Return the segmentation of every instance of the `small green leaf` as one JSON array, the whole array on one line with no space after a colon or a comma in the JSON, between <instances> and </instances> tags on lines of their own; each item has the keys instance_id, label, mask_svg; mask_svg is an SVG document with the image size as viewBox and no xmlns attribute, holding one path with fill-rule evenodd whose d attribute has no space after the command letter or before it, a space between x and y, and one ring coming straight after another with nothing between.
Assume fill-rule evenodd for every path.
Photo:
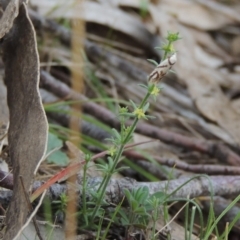
<instances>
[{"instance_id":1,"label":"small green leaf","mask_svg":"<svg viewBox=\"0 0 240 240\"><path fill-rule=\"evenodd\" d=\"M155 196L160 202L163 201L166 197L167 195L163 192L157 192L151 195L151 198L152 200Z\"/></svg>"},{"instance_id":2,"label":"small green leaf","mask_svg":"<svg viewBox=\"0 0 240 240\"><path fill-rule=\"evenodd\" d=\"M148 86L143 84L139 84L137 85L145 89L148 89Z\"/></svg>"},{"instance_id":3,"label":"small green leaf","mask_svg":"<svg viewBox=\"0 0 240 240\"><path fill-rule=\"evenodd\" d=\"M121 209L120 208L119 213L121 216L121 221L122 225L124 225L125 226L130 224L129 219L125 212Z\"/></svg>"},{"instance_id":4,"label":"small green leaf","mask_svg":"<svg viewBox=\"0 0 240 240\"><path fill-rule=\"evenodd\" d=\"M154 60L152 59L147 59L148 61L152 63L156 66L160 65Z\"/></svg>"},{"instance_id":5,"label":"small green leaf","mask_svg":"<svg viewBox=\"0 0 240 240\"><path fill-rule=\"evenodd\" d=\"M131 100L129 100L129 101L135 110L137 108L136 104Z\"/></svg>"},{"instance_id":6,"label":"small green leaf","mask_svg":"<svg viewBox=\"0 0 240 240\"><path fill-rule=\"evenodd\" d=\"M156 117L155 116L147 115L146 114L147 119L156 119Z\"/></svg>"},{"instance_id":7,"label":"small green leaf","mask_svg":"<svg viewBox=\"0 0 240 240\"><path fill-rule=\"evenodd\" d=\"M135 199L132 199L130 203L129 203L131 206L133 211L135 211L137 208L138 210L139 204Z\"/></svg>"},{"instance_id":8,"label":"small green leaf","mask_svg":"<svg viewBox=\"0 0 240 240\"><path fill-rule=\"evenodd\" d=\"M129 169L129 167L127 166L122 166L124 167L120 167L115 170L115 172L119 172L123 170Z\"/></svg>"},{"instance_id":9,"label":"small green leaf","mask_svg":"<svg viewBox=\"0 0 240 240\"><path fill-rule=\"evenodd\" d=\"M104 171L104 172L108 170L108 165L106 164L96 164L97 171Z\"/></svg>"},{"instance_id":10,"label":"small green leaf","mask_svg":"<svg viewBox=\"0 0 240 240\"><path fill-rule=\"evenodd\" d=\"M53 151L47 158L47 162L49 163L53 163L58 165L65 166L68 164L68 158L66 154L60 150L59 149L60 148L63 146L63 142L55 135L49 132L48 136L48 140L47 151L46 155L52 151ZM54 151L54 149L58 149L58 150Z\"/></svg>"},{"instance_id":11,"label":"small green leaf","mask_svg":"<svg viewBox=\"0 0 240 240\"><path fill-rule=\"evenodd\" d=\"M143 108L143 109L145 113L148 109L150 105L148 101Z\"/></svg>"},{"instance_id":12,"label":"small green leaf","mask_svg":"<svg viewBox=\"0 0 240 240\"><path fill-rule=\"evenodd\" d=\"M117 140L121 140L121 136L117 130L113 128L112 131L113 134Z\"/></svg>"},{"instance_id":13,"label":"small green leaf","mask_svg":"<svg viewBox=\"0 0 240 240\"><path fill-rule=\"evenodd\" d=\"M48 141L47 152L49 152L56 148L62 147L63 145L62 140L61 140L55 135L50 132L49 131L48 137Z\"/></svg>"},{"instance_id":14,"label":"small green leaf","mask_svg":"<svg viewBox=\"0 0 240 240\"><path fill-rule=\"evenodd\" d=\"M134 210L135 215L136 214L143 215L147 215L147 213L145 207L142 206L137 208Z\"/></svg>"},{"instance_id":15,"label":"small green leaf","mask_svg":"<svg viewBox=\"0 0 240 240\"><path fill-rule=\"evenodd\" d=\"M159 50L163 50L162 47L154 47L154 49Z\"/></svg>"},{"instance_id":16,"label":"small green leaf","mask_svg":"<svg viewBox=\"0 0 240 240\"><path fill-rule=\"evenodd\" d=\"M142 191L140 196L139 197L139 202L141 203L145 203L145 202L147 199L149 195L149 191L147 187L145 187L147 188Z\"/></svg>"},{"instance_id":17,"label":"small green leaf","mask_svg":"<svg viewBox=\"0 0 240 240\"><path fill-rule=\"evenodd\" d=\"M128 201L129 201L129 203L132 198L132 196L129 190L127 189L123 189L125 195Z\"/></svg>"},{"instance_id":18,"label":"small green leaf","mask_svg":"<svg viewBox=\"0 0 240 240\"><path fill-rule=\"evenodd\" d=\"M118 115L121 115L119 116L129 117L133 117L135 115L131 113L122 113Z\"/></svg>"}]
</instances>

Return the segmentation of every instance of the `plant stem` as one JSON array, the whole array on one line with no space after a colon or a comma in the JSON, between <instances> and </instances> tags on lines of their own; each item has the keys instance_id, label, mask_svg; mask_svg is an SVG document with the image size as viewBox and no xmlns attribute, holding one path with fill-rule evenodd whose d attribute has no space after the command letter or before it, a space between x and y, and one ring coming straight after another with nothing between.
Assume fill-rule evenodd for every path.
<instances>
[{"instance_id":1,"label":"plant stem","mask_svg":"<svg viewBox=\"0 0 240 240\"><path fill-rule=\"evenodd\" d=\"M114 172L116 168L118 161L120 158L123 152L125 145L130 137L133 133L135 129L139 119L136 117L130 129L127 134L122 141L122 143L117 151L117 152L114 158L114 163L112 167L106 175L103 180L97 191L98 192L100 192L100 195L97 200L96 205L91 218L91 222L89 223L93 223L95 217L100 207L104 197L106 189L110 180L110 179ZM141 108L146 104L147 100L151 94L150 92L147 92L139 107L140 108Z\"/></svg>"},{"instance_id":2,"label":"plant stem","mask_svg":"<svg viewBox=\"0 0 240 240\"><path fill-rule=\"evenodd\" d=\"M86 223L87 225L88 223L88 218L84 216L87 216L86 201L86 183L87 179L86 178L87 176L86 175L88 166L88 162L87 160L85 166L84 164L83 179L83 186L82 193L83 209L83 216L85 217Z\"/></svg>"},{"instance_id":3,"label":"plant stem","mask_svg":"<svg viewBox=\"0 0 240 240\"><path fill-rule=\"evenodd\" d=\"M161 61L164 61L166 59L168 52L166 51L165 50L164 55ZM167 48L168 47L170 47L171 43L169 40Z\"/></svg>"}]
</instances>

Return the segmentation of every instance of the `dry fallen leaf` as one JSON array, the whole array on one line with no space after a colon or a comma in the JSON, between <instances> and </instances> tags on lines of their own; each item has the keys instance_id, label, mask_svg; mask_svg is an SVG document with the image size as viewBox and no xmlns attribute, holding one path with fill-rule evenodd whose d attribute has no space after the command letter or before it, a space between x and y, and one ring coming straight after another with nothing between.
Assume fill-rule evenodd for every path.
<instances>
[{"instance_id":1,"label":"dry fallen leaf","mask_svg":"<svg viewBox=\"0 0 240 240\"><path fill-rule=\"evenodd\" d=\"M18 13L19 0L10 0L4 11L2 16L0 20L0 39L5 36L6 32L7 34L11 28L12 28L14 19L17 17ZM1 1L0 3L4 8L6 4L6 2L5 1Z\"/></svg>"},{"instance_id":2,"label":"dry fallen leaf","mask_svg":"<svg viewBox=\"0 0 240 240\"><path fill-rule=\"evenodd\" d=\"M149 32L147 29L138 18L126 13L120 9L114 7L109 4L103 4L96 2L89 1L85 1L83 5L84 11L81 11L80 6L82 9L82 4L78 5L76 1L72 0L68 1L58 0L51 0L53 1L44 0L40 1L36 0L32 0L31 3L37 7L40 14L44 15L48 15L49 18L55 18L64 17L70 19L74 19L83 18L86 23L98 25L94 29L94 34L101 34L106 31L101 28L106 26L106 29L111 29L120 33L122 33L117 35L118 41L123 40L121 41L126 42L134 47L139 47L148 49L148 51L155 52L154 49L155 46L159 45L159 38ZM49 13L49 9L54 9L54 10ZM84 14L79 14L80 10L82 13ZM99 32L96 30L100 29ZM120 34L124 34L123 36Z\"/></svg>"},{"instance_id":3,"label":"dry fallen leaf","mask_svg":"<svg viewBox=\"0 0 240 240\"><path fill-rule=\"evenodd\" d=\"M211 59L211 64L207 63L206 60L207 55L202 48L199 47L198 42L191 30L188 26L182 24L182 22L176 17L166 13L167 9L169 9L168 2L163 1L156 6L149 8L156 25L161 29L163 36L169 31L173 31L180 32L184 41L178 41L175 46L179 50L178 59L175 69L179 77L187 86L189 92L196 106L202 115L207 119L217 124L226 131L234 140L236 145L240 145L240 124L238 120L240 116L231 105L230 101L224 94L219 85L219 82L222 77L222 73L219 70L217 65L221 63L221 59L217 60L217 56L214 65ZM221 24L228 24L229 22L227 18L224 23L222 20Z\"/></svg>"},{"instance_id":4,"label":"dry fallen leaf","mask_svg":"<svg viewBox=\"0 0 240 240\"><path fill-rule=\"evenodd\" d=\"M5 68L5 81L8 93L7 97L10 115L10 123L8 135L9 139L9 150L10 158L12 162L14 178L14 184L13 195L6 217L6 234L4 239L8 240L12 240L21 228L25 222L29 212L27 202L24 195L24 191L31 191L31 185L34 176L34 172L45 152L47 139L47 131L48 127L46 117L42 105L38 87L39 83L39 59L37 50L35 32L32 24L29 18L26 6L24 2L19 8L19 14L3 45L3 57ZM19 175L23 178L24 189L20 182Z\"/></svg>"},{"instance_id":5,"label":"dry fallen leaf","mask_svg":"<svg viewBox=\"0 0 240 240\"><path fill-rule=\"evenodd\" d=\"M236 20L236 18L231 18L228 16L236 16L237 12L232 9L224 14L219 8L215 7L211 7L206 4L201 4L195 1L187 0L177 0L179 1L171 0L164 0L159 3L164 9L164 11L178 20L178 22L186 25L204 30L209 30L218 29L224 26L224 25L234 23ZM206 2L208 1L203 1ZM239 16L238 19L239 21Z\"/></svg>"}]
</instances>

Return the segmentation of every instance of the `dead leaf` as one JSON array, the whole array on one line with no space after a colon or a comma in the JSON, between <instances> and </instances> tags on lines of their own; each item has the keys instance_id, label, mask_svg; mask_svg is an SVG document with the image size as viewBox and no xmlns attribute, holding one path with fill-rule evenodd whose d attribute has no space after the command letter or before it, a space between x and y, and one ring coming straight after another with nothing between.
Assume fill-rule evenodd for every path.
<instances>
[{"instance_id":1,"label":"dead leaf","mask_svg":"<svg viewBox=\"0 0 240 240\"><path fill-rule=\"evenodd\" d=\"M13 239L25 222L28 214L28 207L20 181L19 176L23 176L23 181L26 191L30 190L34 175L34 172L45 152L47 139L47 131L48 127L46 117L42 105L38 87L39 83L39 59L37 50L35 32L32 24L29 18L26 6L24 2L19 9L19 14L14 23L13 27L9 33L3 45L3 49L5 69L5 81L8 93L7 97L10 114L9 139L9 152L13 167L14 182L13 197L6 216L6 234L4 239L9 240Z\"/></svg>"},{"instance_id":2,"label":"dead leaf","mask_svg":"<svg viewBox=\"0 0 240 240\"><path fill-rule=\"evenodd\" d=\"M200 54L196 54L197 45L197 41L189 28L181 24L175 17L165 13L160 3L157 9L153 8L150 8L156 24L157 24L163 33L163 35L167 33L167 31L175 31L180 32L184 41L178 41L175 45L176 49L179 49L179 58L175 68L179 77L187 86L189 92L198 109L203 116L209 120L216 123L221 127L228 132L238 146L240 143L240 124L238 120L240 116L234 109L229 101L222 91L218 84L217 77L221 78L221 73L217 67L205 65L202 64L206 56L201 59ZM210 74L212 70L214 73L214 77ZM197 51L202 51L199 47Z\"/></svg>"},{"instance_id":3,"label":"dead leaf","mask_svg":"<svg viewBox=\"0 0 240 240\"><path fill-rule=\"evenodd\" d=\"M177 0L179 1L171 0L164 0L160 2L162 10L169 15L174 16L180 23L200 29L205 30L209 30L218 29L226 25L236 22L236 18L230 16L235 16L238 14L234 10L230 9L225 6L225 11L216 7L212 7L207 4L200 4L195 1L187 0ZM239 22L239 16L238 19Z\"/></svg>"},{"instance_id":4,"label":"dead leaf","mask_svg":"<svg viewBox=\"0 0 240 240\"><path fill-rule=\"evenodd\" d=\"M19 0L10 0L0 20L0 39L5 36L6 32L7 34L11 28L12 28L14 19L17 17L18 13L19 4ZM5 5L6 3L6 2L2 2L1 0L1 5Z\"/></svg>"},{"instance_id":5,"label":"dead leaf","mask_svg":"<svg viewBox=\"0 0 240 240\"><path fill-rule=\"evenodd\" d=\"M53 1L44 0L40 1L36 0L32 0L31 3L38 7L39 13L43 15L48 15L48 17L53 18L66 17L64 18L74 19L83 18L86 23L93 23L99 26L94 29L96 34L98 29L102 26L106 27L119 32L125 35L120 39L125 40L128 36L132 39L128 41L128 45L130 41L132 46L140 46L146 48L150 51L157 52L153 50L155 46L159 45L159 38L149 32L139 19L126 13L120 9L117 8L110 5L102 4L95 2L85 1L83 5L84 11L81 11L80 6L82 9L82 4L78 6L74 0L66 1L53 0ZM79 14L80 10L83 14ZM49 9L54 9L50 12ZM118 35L118 42L120 38Z\"/></svg>"}]
</instances>

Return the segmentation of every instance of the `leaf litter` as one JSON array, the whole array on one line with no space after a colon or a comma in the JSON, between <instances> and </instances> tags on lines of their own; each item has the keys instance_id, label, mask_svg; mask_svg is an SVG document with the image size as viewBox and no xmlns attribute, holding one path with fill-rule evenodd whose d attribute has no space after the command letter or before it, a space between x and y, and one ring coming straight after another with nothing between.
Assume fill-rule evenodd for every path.
<instances>
[{"instance_id":1,"label":"leaf litter","mask_svg":"<svg viewBox=\"0 0 240 240\"><path fill-rule=\"evenodd\" d=\"M153 48L161 44L168 31L180 33L182 39L174 46L177 51L178 60L173 68L174 72L164 77L162 93L156 102L152 102L150 112L157 117L148 123L141 123L137 129L138 134L133 141L140 142L143 137L160 139L158 143L139 147L150 154L163 165L170 167L167 172L182 170L177 176L192 176L197 173L208 173L214 184L220 183L220 178L213 176L220 174L227 182L229 176L234 181L233 174L239 175L239 146L240 142L239 109L239 62L238 41L240 33L238 27L240 19L238 13L240 6L237 1L229 1L229 4L224 4L219 1L198 1L178 0L148 1L143 11L140 1L85 1L83 15L79 15L75 1L39 1L31 0L31 6L37 6L37 11L30 9L29 13L37 33L38 40L42 39L43 46L39 45L39 53L42 70L49 70L48 74L40 71L41 77L40 87L45 89L45 94L55 94L59 103L68 100L86 101L83 105L84 114L90 115L113 128L117 126L116 116L108 111L105 103L87 102L97 96L88 82L85 86L85 96L76 93L69 87L69 67L71 63L70 44L70 29L60 26L57 22L64 18L67 22L75 18L82 18L86 23L85 53L88 61L85 66L101 81L108 96L113 98L139 101L143 94L136 84L147 82L147 76L152 72L153 66L145 60L151 58L160 61L161 53ZM34 108L21 100L15 89L25 95L28 93L14 82L15 87L8 82L9 71L14 70L14 74L24 68L18 68L18 54L5 55L5 76L9 99L10 122L7 141L3 144L1 156L3 159L4 147L8 147L14 175L18 174L26 176L24 187L28 191L33 180L33 171L43 156L46 143L46 124L44 115L39 104L39 94L32 91L28 99L36 98L36 108L39 113L34 113ZM19 35L19 39L25 39L31 31L19 33L16 29L22 20L28 21L22 10L6 17L7 8L0 21L9 23L0 29L1 36L5 35L3 45L4 52L11 40L21 56L27 56L34 66L31 70L16 75L21 76L29 75L34 79L38 78L37 70L39 66L36 59L32 60L28 52L27 43L23 46L14 39ZM14 231L7 230L7 240L11 238L23 224L27 211L15 224L11 218ZM130 151L127 155L136 164L142 160L148 160ZM66 125L57 114L47 119L61 126ZM24 199L21 192L15 190L11 206L19 199ZM8 113L3 113L0 122L6 129L8 125ZM22 189L19 180L15 177L14 188ZM24 128L31 127L31 111L33 115L34 128L29 130ZM222 196L221 190L216 187L215 196ZM167 175L155 173L162 180L166 179ZM28 146L27 151L16 152L19 148ZM16 6L17 1L11 1L7 7ZM24 164L15 159L14 154L20 154L16 159L23 159ZM238 222L233 231L239 235ZM184 230L176 230L179 239ZM36 89L37 80L26 80L33 83ZM26 164L30 173L24 173ZM236 184L232 184L231 188L239 189ZM222 182L223 189L230 186ZM199 189L199 194L193 196L205 195ZM95 128L94 132L101 132L101 129ZM191 195L191 189L187 188L187 192ZM23 109L15 103L22 104ZM131 177L133 173L125 172ZM151 134L154 128L156 135ZM12 210L10 206L9 215L8 220ZM17 113L11 113L15 108ZM16 129L21 129L21 135ZM26 160L31 158L31 164ZM143 176L141 181L147 181ZM161 229L164 223L157 227ZM100 151L96 148L91 149L95 151ZM31 43L32 50L35 43ZM233 220L234 213L230 213ZM1 104L5 101L1 99ZM23 204L23 208L28 208Z\"/></svg>"}]
</instances>

